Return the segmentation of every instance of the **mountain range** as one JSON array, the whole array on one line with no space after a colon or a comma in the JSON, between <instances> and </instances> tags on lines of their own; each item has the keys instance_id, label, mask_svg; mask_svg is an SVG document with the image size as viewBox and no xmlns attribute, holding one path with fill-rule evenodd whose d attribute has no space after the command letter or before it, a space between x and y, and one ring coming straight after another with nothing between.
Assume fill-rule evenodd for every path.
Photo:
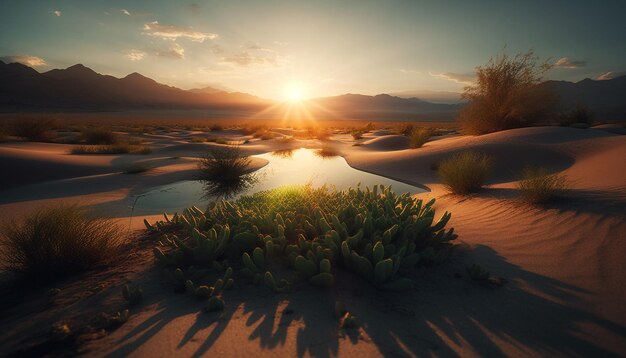
<instances>
[{"instance_id":1,"label":"mountain range","mask_svg":"<svg viewBox=\"0 0 626 358\"><path fill-rule=\"evenodd\" d=\"M41 73L27 66L17 63L5 63L0 60L0 112L46 111L104 111L185 109L218 110L224 112L257 113L276 106L276 102L240 92L229 92L209 87L189 90L185 90L159 83L138 73L134 73L122 78L99 74L89 68L79 64L63 69L56 69ZM422 120L452 120L463 105L453 92L420 91L389 94L370 95L350 94L310 99L309 111L315 118L401 120L417 119ZM548 81L539 84L550 88L560 100L559 105L561 110L567 110L582 104L603 119L626 119L626 75L608 80L596 80L586 79L578 82ZM267 116L280 115L269 110ZM424 98L415 97L421 93Z\"/></svg>"}]
</instances>

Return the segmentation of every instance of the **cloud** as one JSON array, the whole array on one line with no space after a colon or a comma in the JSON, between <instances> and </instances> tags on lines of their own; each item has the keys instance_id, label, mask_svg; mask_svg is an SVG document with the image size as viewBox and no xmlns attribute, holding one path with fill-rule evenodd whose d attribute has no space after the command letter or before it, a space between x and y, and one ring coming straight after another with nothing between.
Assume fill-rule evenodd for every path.
<instances>
[{"instance_id":1,"label":"cloud","mask_svg":"<svg viewBox=\"0 0 626 358\"><path fill-rule=\"evenodd\" d=\"M119 11L125 15L130 16L131 16L131 13L126 9L122 9Z\"/></svg>"},{"instance_id":2,"label":"cloud","mask_svg":"<svg viewBox=\"0 0 626 358\"><path fill-rule=\"evenodd\" d=\"M53 13L55 15L58 17L60 17L62 14L60 10L54 10Z\"/></svg>"},{"instance_id":3,"label":"cloud","mask_svg":"<svg viewBox=\"0 0 626 358\"><path fill-rule=\"evenodd\" d=\"M573 69L578 68L585 67L587 63L585 62L587 61L577 61L571 60L567 57L563 57L559 59L554 63L554 67L559 68Z\"/></svg>"},{"instance_id":4,"label":"cloud","mask_svg":"<svg viewBox=\"0 0 626 358\"><path fill-rule=\"evenodd\" d=\"M22 55L17 55L13 56L8 56L0 57L0 60L7 63L20 63L27 66L31 67L35 67L46 66L47 64L44 59L36 56Z\"/></svg>"},{"instance_id":5,"label":"cloud","mask_svg":"<svg viewBox=\"0 0 626 358\"><path fill-rule=\"evenodd\" d=\"M406 74L421 74L421 72L416 70L408 69L399 69L400 72Z\"/></svg>"},{"instance_id":6,"label":"cloud","mask_svg":"<svg viewBox=\"0 0 626 358\"><path fill-rule=\"evenodd\" d=\"M243 67L260 66L278 66L285 62L285 58L279 55L275 52L273 50L260 48L261 49L250 51L246 50L235 53L221 58L221 63L226 64L232 64Z\"/></svg>"},{"instance_id":7,"label":"cloud","mask_svg":"<svg viewBox=\"0 0 626 358\"><path fill-rule=\"evenodd\" d=\"M175 43L168 49L163 51L159 51L155 52L155 55L159 57L175 59L184 59L184 53L185 51L183 47L176 43Z\"/></svg>"},{"instance_id":8,"label":"cloud","mask_svg":"<svg viewBox=\"0 0 626 358\"><path fill-rule=\"evenodd\" d=\"M138 50L132 49L125 54L125 57L131 61L139 61L143 59L146 55L146 53L142 51Z\"/></svg>"},{"instance_id":9,"label":"cloud","mask_svg":"<svg viewBox=\"0 0 626 358\"><path fill-rule=\"evenodd\" d=\"M158 23L158 21L148 23L144 24L145 34L165 39L174 40L181 38L187 38L193 41L199 42L203 42L207 39L212 40L218 37L218 35L213 33L206 33L194 31L190 28L168 25L162 25Z\"/></svg>"},{"instance_id":10,"label":"cloud","mask_svg":"<svg viewBox=\"0 0 626 358\"><path fill-rule=\"evenodd\" d=\"M608 71L608 72L603 73L596 78L598 80L608 80L623 76L626 76L626 71L622 71L616 72L612 71Z\"/></svg>"},{"instance_id":11,"label":"cloud","mask_svg":"<svg viewBox=\"0 0 626 358\"><path fill-rule=\"evenodd\" d=\"M429 71L429 75L451 81L461 84L470 85L475 81L475 74L471 73L462 74L447 72L436 74Z\"/></svg>"}]
</instances>

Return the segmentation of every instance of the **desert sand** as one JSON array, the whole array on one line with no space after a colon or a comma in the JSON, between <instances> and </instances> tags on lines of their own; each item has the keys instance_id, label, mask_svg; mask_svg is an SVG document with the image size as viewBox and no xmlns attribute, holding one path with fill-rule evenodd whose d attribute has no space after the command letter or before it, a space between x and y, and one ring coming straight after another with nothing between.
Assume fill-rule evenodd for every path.
<instances>
[{"instance_id":1,"label":"desert sand","mask_svg":"<svg viewBox=\"0 0 626 358\"><path fill-rule=\"evenodd\" d=\"M611 127L587 129L539 127L505 131L481 136L445 136L431 140L419 149L410 149L404 137L383 132L366 134L358 147L349 135L332 136L329 143L354 168L429 188L418 198L436 198L437 213L453 212L449 225L459 233L458 248L449 263L415 272L418 288L404 293L379 292L350 274L341 275L330 291L309 287L290 294L278 294L242 283L226 295L227 307L223 313L203 313L202 304L169 292L159 284L158 273L152 264L151 246L139 240L144 216L153 221L161 214L134 217L128 229L134 248L115 265L66 283L58 297L30 299L4 312L0 330L0 355L27 346L56 321L76 319L123 305L119 287L128 282L143 285L146 299L123 326L107 334L97 334L80 346L80 352L95 356L146 356L153 357L219 355L230 356L366 356L626 356L626 164L626 138ZM76 202L127 223L133 196L152 187L194 177L196 152L210 144L189 143L185 138L199 133L181 131L144 136L154 152L147 155L69 155L70 144L10 143L0 144L0 161L16 175L4 176L0 193L0 211L6 219L20 217L40 207L58 202ZM441 159L468 148L490 154L496 162L487 188L466 198L447 194L433 167ZM528 164L540 165L567 175L572 187L565 197L547 206L537 207L518 200L516 186L520 170ZM319 148L322 144L315 140L296 140L289 142L274 139L241 145L249 155L281 149L302 147ZM340 331L332 311L336 300L344 302L361 324L357 331ZM506 283L500 288L471 282L464 269L477 262ZM137 174L123 174L124 169L136 162L148 162L153 169ZM243 133L232 131L221 134L236 140L244 137ZM256 157L250 169L258 169L267 163Z\"/></svg>"}]
</instances>

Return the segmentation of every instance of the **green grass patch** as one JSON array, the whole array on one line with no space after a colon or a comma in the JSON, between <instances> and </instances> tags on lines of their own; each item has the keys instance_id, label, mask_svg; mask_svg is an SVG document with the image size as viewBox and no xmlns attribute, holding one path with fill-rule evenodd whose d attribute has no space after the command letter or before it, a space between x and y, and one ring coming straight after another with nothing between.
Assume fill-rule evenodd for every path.
<instances>
[{"instance_id":1,"label":"green grass patch","mask_svg":"<svg viewBox=\"0 0 626 358\"><path fill-rule=\"evenodd\" d=\"M492 159L484 154L469 151L458 153L447 159L440 162L437 170L442 182L448 190L456 194L467 194L478 191L483 187L491 169L492 163Z\"/></svg>"}]
</instances>

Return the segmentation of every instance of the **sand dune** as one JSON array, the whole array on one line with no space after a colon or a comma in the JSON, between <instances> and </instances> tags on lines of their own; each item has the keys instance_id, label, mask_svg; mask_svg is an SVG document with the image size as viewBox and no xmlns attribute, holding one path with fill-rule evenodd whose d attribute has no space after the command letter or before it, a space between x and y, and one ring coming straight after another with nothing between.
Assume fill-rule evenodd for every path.
<instances>
[{"instance_id":1,"label":"sand dune","mask_svg":"<svg viewBox=\"0 0 626 358\"><path fill-rule=\"evenodd\" d=\"M400 135L385 135L369 140L365 141L361 143L361 147L377 151L394 151L398 150L407 149L410 141L408 137Z\"/></svg>"},{"instance_id":2,"label":"sand dune","mask_svg":"<svg viewBox=\"0 0 626 358\"><path fill-rule=\"evenodd\" d=\"M120 305L119 286L128 280L143 284L147 299L126 324L109 335L88 344L89 354L97 356L194 356L218 354L268 356L347 356L597 356L626 355L626 244L626 137L598 129L541 127L505 131L477 137L459 136L432 140L419 149L398 148L403 137L385 135L355 147L337 140L331 143L353 167L397 179L425 184L431 191L417 195L424 199L437 198L436 209L440 215L446 210L454 213L449 225L458 231L460 244L452 262L415 273L418 289L400 294L376 291L349 275L337 277L335 288L325 291L310 287L288 295L278 295L244 284L227 297L228 306L222 315L199 313L201 304L190 303L188 298L169 294L159 285L158 273L152 266L148 247L133 265L110 269L110 287L84 300L83 306ZM50 172L71 164L81 168L65 179L1 191L0 209L4 213L22 213L55 200L80 201L110 212L123 208L131 192L188 177L194 172L193 154L204 146L179 142L172 137L144 159L158 161L156 169L134 176L115 174L88 175L82 157L62 155L62 147L25 144L0 147L4 159L48 162ZM439 161L462 150L477 150L493 156L495 163L488 187L479 193L463 198L446 193L434 169ZM541 208L517 200L516 182L521 169L528 164L543 166L568 176L572 189L565 197ZM73 310L71 306L54 306L52 313L34 313L19 305L0 327L14 327L0 342L8 348L35 324L53 314L61 316ZM340 332L331 311L336 299L348 303L362 326L354 335ZM477 262L508 283L500 288L483 287L465 278L465 267ZM249 153L265 152L283 145L278 141L261 141L242 146ZM93 167L106 172L121 164L121 158L98 157ZM320 146L316 141L296 141L289 146ZM79 293L79 283L67 290L68 299ZM176 154L181 159L167 159Z\"/></svg>"}]
</instances>

